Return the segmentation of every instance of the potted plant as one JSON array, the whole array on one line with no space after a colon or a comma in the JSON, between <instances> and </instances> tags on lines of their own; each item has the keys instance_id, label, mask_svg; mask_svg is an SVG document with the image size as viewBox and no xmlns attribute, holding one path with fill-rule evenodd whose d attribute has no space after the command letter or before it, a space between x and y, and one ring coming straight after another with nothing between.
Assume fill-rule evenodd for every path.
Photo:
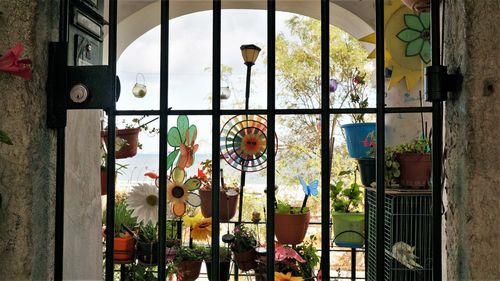
<instances>
[{"instance_id":1,"label":"potted plant","mask_svg":"<svg viewBox=\"0 0 500 281\"><path fill-rule=\"evenodd\" d=\"M376 137L376 132L372 130L363 141L363 146L368 149L367 156L365 157L356 159L358 163L358 167L360 172L360 176L362 184L367 187L371 186L376 180L376 165L375 161Z\"/></svg>"},{"instance_id":2,"label":"potted plant","mask_svg":"<svg viewBox=\"0 0 500 281\"><path fill-rule=\"evenodd\" d=\"M229 280L230 276L231 250L227 247L220 247L219 250L219 265L220 271L219 280L221 281L225 281ZM206 248L205 254L205 258L204 258L206 265L207 269L208 279L211 281L213 280L211 276L212 268L211 270L212 262L211 252L210 248Z\"/></svg>"},{"instance_id":3,"label":"potted plant","mask_svg":"<svg viewBox=\"0 0 500 281\"><path fill-rule=\"evenodd\" d=\"M309 240L306 241L302 244L294 248L276 243L275 248L275 256L274 260L275 264L275 280L316 280L315 269L319 263L320 260L314 244L316 240L315 236L311 235ZM266 271L266 258L264 255L259 261L259 266L256 272L256 281L263 281L267 280Z\"/></svg>"},{"instance_id":4,"label":"potted plant","mask_svg":"<svg viewBox=\"0 0 500 281\"><path fill-rule=\"evenodd\" d=\"M143 121L147 116L143 116L139 118L133 118L130 123L122 122L125 123L125 129L116 129L116 141L115 145L116 151L115 158L120 159L132 157L137 154L137 148L142 149L142 144L139 142L138 137L140 131L143 130L151 134L155 134L159 132L158 128L152 127L148 127L149 124L157 119L157 118L148 121L143 123ZM107 143L108 137L108 130L101 130L101 138L103 138L105 143Z\"/></svg>"},{"instance_id":5,"label":"potted plant","mask_svg":"<svg viewBox=\"0 0 500 281\"><path fill-rule=\"evenodd\" d=\"M228 222L232 218L233 218L236 212L238 203L239 189L238 187L230 186L224 184L223 170L221 168L221 188L219 192L219 214L220 222ZM201 199L201 211L204 217L208 218L212 216L212 184L211 186L212 165L211 160L207 160L201 163L201 169L198 169L198 173L197 178L201 180L202 185L199 190L199 194Z\"/></svg>"},{"instance_id":6,"label":"potted plant","mask_svg":"<svg viewBox=\"0 0 500 281\"><path fill-rule=\"evenodd\" d=\"M357 184L355 179L348 187L343 180L340 180L334 184L330 184L330 197L332 201L333 209L332 215L333 229L333 235L335 244L341 247L359 248L363 246L364 242L364 213L361 212L363 204L362 196L362 192L359 184Z\"/></svg>"},{"instance_id":7,"label":"potted plant","mask_svg":"<svg viewBox=\"0 0 500 281\"><path fill-rule=\"evenodd\" d=\"M139 230L139 237L140 239L136 241L136 256L139 261L145 264L150 265L154 265L157 263L158 255L158 230L157 226L151 223L146 223L148 224L141 223Z\"/></svg>"},{"instance_id":8,"label":"potted plant","mask_svg":"<svg viewBox=\"0 0 500 281\"><path fill-rule=\"evenodd\" d=\"M246 271L254 269L257 267L257 254L255 250L257 243L256 236L254 232L243 224L241 224L236 226L233 230L234 240L231 242L230 247L234 254L234 257L239 269Z\"/></svg>"},{"instance_id":9,"label":"potted plant","mask_svg":"<svg viewBox=\"0 0 500 281\"><path fill-rule=\"evenodd\" d=\"M423 138L405 144L399 145L396 149L396 158L400 165L400 177L399 181L401 187L417 188L428 187L428 183L430 178L431 166L430 146L428 140Z\"/></svg>"},{"instance_id":10,"label":"potted plant","mask_svg":"<svg viewBox=\"0 0 500 281\"><path fill-rule=\"evenodd\" d=\"M306 206L309 196L318 196L318 180L314 180L311 184L307 185L302 177L298 177L303 189L305 196L301 207L296 207L292 206L288 203L281 201L277 202L275 210L275 233L277 240L280 244L290 244L295 246L303 241L309 225L310 219L310 212L308 207Z\"/></svg>"},{"instance_id":11,"label":"potted plant","mask_svg":"<svg viewBox=\"0 0 500 281\"><path fill-rule=\"evenodd\" d=\"M204 247L200 246L193 245L191 246L181 246L176 249L176 255L174 261L176 267L177 281L191 281L196 280L199 276L202 263L205 253Z\"/></svg>"},{"instance_id":12,"label":"potted plant","mask_svg":"<svg viewBox=\"0 0 500 281\"><path fill-rule=\"evenodd\" d=\"M136 219L132 217L132 211L127 209L127 205L124 201L116 202L115 209L114 232L114 261L132 261L134 256L134 240L132 235L128 233L124 226L132 229L136 227L137 223ZM104 212L103 217L103 221L106 222L106 212ZM105 231L105 235L107 234Z\"/></svg>"}]
</instances>

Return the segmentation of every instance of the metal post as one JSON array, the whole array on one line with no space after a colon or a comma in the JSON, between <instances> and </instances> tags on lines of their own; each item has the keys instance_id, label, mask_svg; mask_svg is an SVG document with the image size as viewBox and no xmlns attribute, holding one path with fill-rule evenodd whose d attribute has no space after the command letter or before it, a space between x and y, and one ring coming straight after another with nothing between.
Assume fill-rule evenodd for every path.
<instances>
[{"instance_id":1,"label":"metal post","mask_svg":"<svg viewBox=\"0 0 500 281\"><path fill-rule=\"evenodd\" d=\"M167 170L165 158L167 159L167 137L160 137L159 148L159 187L159 204L158 208L159 216L158 226L159 230L158 253L158 280L166 280L166 242L167 196L166 192L167 180ZM160 39L162 47L160 51L160 124L159 136L167 136L168 128L168 79L169 29L169 1L161 1L161 37Z\"/></svg>"},{"instance_id":2,"label":"metal post","mask_svg":"<svg viewBox=\"0 0 500 281\"><path fill-rule=\"evenodd\" d=\"M321 3L321 122L321 210L321 266L322 280L330 280L330 229L329 225L330 211L330 200L329 196L330 176L330 138L329 134L330 128L330 118L329 111L330 99L329 86L330 38L329 40L330 16L329 10L330 1L326 0L322 0Z\"/></svg>"},{"instance_id":3,"label":"metal post","mask_svg":"<svg viewBox=\"0 0 500 281\"><path fill-rule=\"evenodd\" d=\"M442 267L441 254L442 250L441 239L441 215L442 193L441 183L442 161L442 101L433 101L432 110L432 202L432 213L433 219L432 228L433 238L432 242L433 248L433 281L440 281L442 278ZM440 32L439 21L440 17L439 12L439 0L431 0L431 39L432 61L433 66L440 66Z\"/></svg>"},{"instance_id":4,"label":"metal post","mask_svg":"<svg viewBox=\"0 0 500 281\"><path fill-rule=\"evenodd\" d=\"M356 280L356 248L351 248L351 280L354 281Z\"/></svg>"},{"instance_id":5,"label":"metal post","mask_svg":"<svg viewBox=\"0 0 500 281\"><path fill-rule=\"evenodd\" d=\"M377 145L376 154L376 184L377 188L376 193L376 233L377 241L375 246L376 252L376 280L384 280L385 270L384 234L385 214L385 210L384 206L385 202L385 183L384 179L385 155L385 99L384 60L384 0L376 0L376 105L377 103L376 120Z\"/></svg>"},{"instance_id":6,"label":"metal post","mask_svg":"<svg viewBox=\"0 0 500 281\"><path fill-rule=\"evenodd\" d=\"M219 202L220 182L219 180L220 176L220 138L219 134L220 130L220 93L221 61L221 0L214 0L213 5L213 54L212 67L213 71L212 76L212 91L213 95L212 106L213 110L212 119L212 221L212 247L211 252L212 262L211 266L212 272L212 280L220 280L219 256L220 232Z\"/></svg>"},{"instance_id":7,"label":"metal post","mask_svg":"<svg viewBox=\"0 0 500 281\"><path fill-rule=\"evenodd\" d=\"M108 118L107 167L107 196L106 219L106 268L105 277L107 281L112 281L114 276L114 262L113 258L114 248L114 222L115 200L115 182L114 178L115 168L115 144L116 110L116 85L113 84L112 96L113 104L108 110ZM112 77L116 77L116 53L117 31L117 0L110 0L109 15L109 39L108 64L112 70Z\"/></svg>"},{"instance_id":8,"label":"metal post","mask_svg":"<svg viewBox=\"0 0 500 281\"><path fill-rule=\"evenodd\" d=\"M275 49L276 27L276 2L272 0L267 1L267 22L268 20L267 29L268 61L267 75L267 102L269 112L267 118L268 122L267 127L267 187L266 200L267 218L266 241L267 245L266 252L267 257L266 262L266 280L274 280L274 260L275 254L274 235L275 231L274 224L275 183ZM247 73L247 92L249 93L250 76ZM250 65L247 70L250 71Z\"/></svg>"},{"instance_id":9,"label":"metal post","mask_svg":"<svg viewBox=\"0 0 500 281\"><path fill-rule=\"evenodd\" d=\"M241 171L240 184L240 190L239 205L238 220L238 224L240 224L242 220L242 211L243 203L244 191L244 187L246 183L246 173L245 171ZM247 66L246 80L245 99L245 110L246 112L249 108L250 85L251 71L252 63L245 63ZM242 166L244 166L246 161L242 161ZM247 118L248 120L248 116L247 114Z\"/></svg>"}]
</instances>

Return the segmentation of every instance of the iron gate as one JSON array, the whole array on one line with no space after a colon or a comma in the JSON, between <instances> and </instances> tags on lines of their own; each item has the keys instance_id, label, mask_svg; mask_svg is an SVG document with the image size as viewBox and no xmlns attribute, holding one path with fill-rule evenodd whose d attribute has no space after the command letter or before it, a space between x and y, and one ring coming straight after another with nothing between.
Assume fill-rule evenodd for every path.
<instances>
[{"instance_id":1,"label":"iron gate","mask_svg":"<svg viewBox=\"0 0 500 281\"><path fill-rule=\"evenodd\" d=\"M259 114L268 116L268 139L275 139L275 115L306 114L319 114L322 120L329 120L330 114L376 113L377 129L377 178L376 182L379 189L376 195L376 206L384 206L385 195L384 176L385 114L431 112L433 133L432 140L432 200L433 232L432 242L434 256L433 261L433 280L441 280L441 209L442 105L444 88L440 69L439 1L432 0L432 65L429 69L427 91L429 95L428 100L433 102L432 107L385 107L384 55L384 0L376 0L376 48L377 52L376 71L376 108L354 109L329 109L329 34L330 0L321 0L321 109L277 109L275 102L275 76L276 0L267 0L267 43L268 47L267 86L267 109L237 110L221 109L220 103L221 97L221 0L213 0L213 43L212 110L183 110L169 109L168 81L169 11L169 1L161 1L161 47L160 70L160 110L116 110L117 83L113 83L116 75L117 43L117 0L109 0L109 34L108 67L67 67L69 0L61 0L60 42L53 44L51 73L61 73L65 78L61 86L49 81L49 126L58 129L56 197L55 266L55 280L62 280L63 248L64 158L65 151L64 142L66 110L74 108L104 108L108 114L108 135L115 135L116 117L123 115L158 115L160 122L160 136L167 135L167 117L171 115L210 115L212 120L212 132L219 132L221 115ZM321 268L330 268L329 246L330 242L329 225L330 209L329 188L330 178L328 154L329 150L329 122L325 122L321 127L321 207ZM97 104L85 103L78 105L67 97L68 90L74 87L71 83L102 75L108 79L108 89L112 94L110 100ZM115 138L109 137L107 144L108 149L107 162L107 226L109 233L114 233L115 184L113 175L115 166ZM219 237L220 231L219 208L219 195L212 191L213 226L212 235L212 280L219 280ZM274 241L274 192L268 192L266 197L267 221L266 241ZM216 161L220 153L218 134L212 133L213 190L219 190L219 161ZM166 244L166 231L159 231L158 280L165 280L166 276L165 268L166 262L165 250ZM159 169L159 186L167 186L166 169L167 139L163 136L160 140ZM376 280L384 280L384 239L378 239L375 245L367 245L376 249ZM113 258L113 235L106 235L106 280L113 280L114 263ZM159 192L159 229L166 229L166 220L167 196L166 191L163 187ZM267 243L267 280L274 280L274 265L275 243ZM268 153L267 186L275 186L275 153ZM376 208L376 231L380 238L384 236L384 208ZM329 270L323 272L322 280L330 280ZM275 151L275 145L272 141L267 143L269 151ZM53 69L58 65L61 69L57 70ZM439 72L438 76L431 75ZM62 98L63 102L56 97Z\"/></svg>"}]
</instances>

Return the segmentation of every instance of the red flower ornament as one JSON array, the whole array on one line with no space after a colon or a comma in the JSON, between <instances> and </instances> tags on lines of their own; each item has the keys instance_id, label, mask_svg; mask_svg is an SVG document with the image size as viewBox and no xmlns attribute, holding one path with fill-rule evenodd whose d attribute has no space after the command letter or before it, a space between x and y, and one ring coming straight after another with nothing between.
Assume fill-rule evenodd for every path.
<instances>
[{"instance_id":1,"label":"red flower ornament","mask_svg":"<svg viewBox=\"0 0 500 281\"><path fill-rule=\"evenodd\" d=\"M26 80L30 79L32 76L32 72L28 65L32 63L30 59L19 59L21 54L24 49L23 43L18 43L0 58L0 71L8 73L19 76Z\"/></svg>"}]
</instances>

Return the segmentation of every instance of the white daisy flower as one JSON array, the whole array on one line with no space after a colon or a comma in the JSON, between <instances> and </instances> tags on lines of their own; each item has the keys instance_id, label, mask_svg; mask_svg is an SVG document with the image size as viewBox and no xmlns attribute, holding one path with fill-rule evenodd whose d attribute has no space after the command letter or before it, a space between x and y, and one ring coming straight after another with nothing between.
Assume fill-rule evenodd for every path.
<instances>
[{"instance_id":1,"label":"white daisy flower","mask_svg":"<svg viewBox=\"0 0 500 281\"><path fill-rule=\"evenodd\" d=\"M158 220L158 210L159 198L158 189L156 186L147 184L137 184L139 185L133 186L132 191L128 194L128 198L126 200L128 210L133 210L132 216L137 217L139 223L142 221L147 224L148 223L156 224Z\"/></svg>"}]
</instances>

